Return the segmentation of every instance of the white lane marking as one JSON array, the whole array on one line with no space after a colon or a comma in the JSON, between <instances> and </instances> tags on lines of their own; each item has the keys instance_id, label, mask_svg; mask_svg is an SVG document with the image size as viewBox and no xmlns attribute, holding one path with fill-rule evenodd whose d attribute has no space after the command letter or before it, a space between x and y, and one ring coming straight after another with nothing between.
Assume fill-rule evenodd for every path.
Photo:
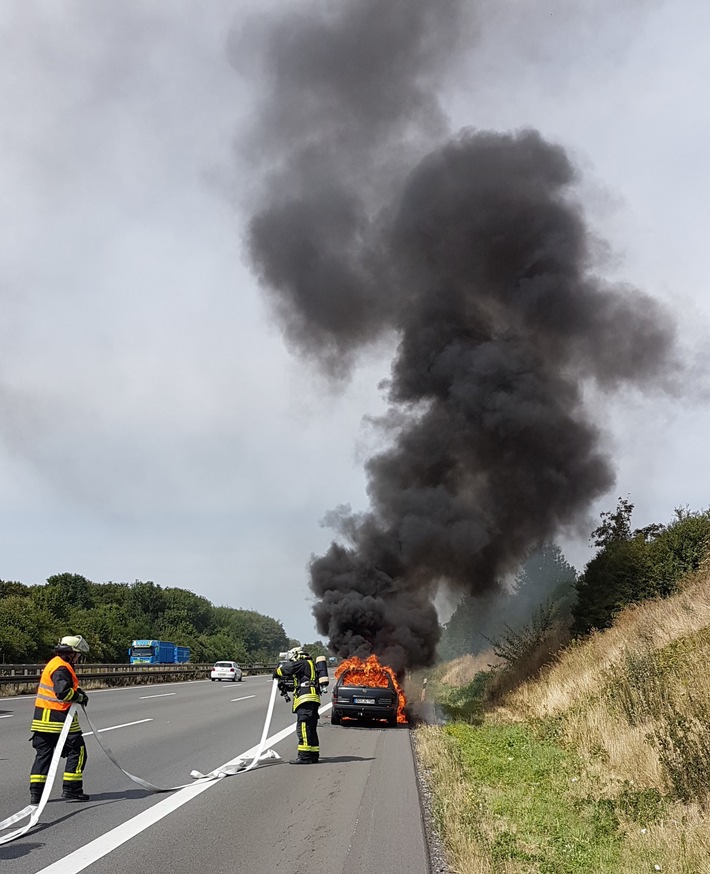
<instances>
[{"instance_id":1,"label":"white lane marking","mask_svg":"<svg viewBox=\"0 0 710 874\"><path fill-rule=\"evenodd\" d=\"M0 719L5 718L10 718L15 715L13 714L7 714L3 715L0 715Z\"/></svg>"},{"instance_id":2,"label":"white lane marking","mask_svg":"<svg viewBox=\"0 0 710 874\"><path fill-rule=\"evenodd\" d=\"M245 696L238 698L234 699L230 699L234 702L244 700L248 700L246 699L257 697L254 695L247 695L249 696Z\"/></svg>"},{"instance_id":3,"label":"white lane marking","mask_svg":"<svg viewBox=\"0 0 710 874\"><path fill-rule=\"evenodd\" d=\"M104 728L98 730L98 733L100 733L143 723L154 720L151 718L147 718L141 720ZM83 737L89 736L93 734L91 731L82 733Z\"/></svg>"},{"instance_id":4,"label":"white lane marking","mask_svg":"<svg viewBox=\"0 0 710 874\"><path fill-rule=\"evenodd\" d=\"M146 700L150 698L165 697L175 695L178 693L172 692L170 693L162 693L153 695L145 696L140 696L138 700Z\"/></svg>"},{"instance_id":5,"label":"white lane marking","mask_svg":"<svg viewBox=\"0 0 710 874\"><path fill-rule=\"evenodd\" d=\"M195 797L213 787L222 781L215 780L210 782L187 787L168 797L107 833L37 872L35 874L76 874L116 849ZM274 744L293 734L295 722L266 740L267 747ZM239 759L247 759L257 753L258 744L221 766L226 767L233 764ZM319 714L322 714L333 706L329 703L319 709Z\"/></svg>"}]
</instances>

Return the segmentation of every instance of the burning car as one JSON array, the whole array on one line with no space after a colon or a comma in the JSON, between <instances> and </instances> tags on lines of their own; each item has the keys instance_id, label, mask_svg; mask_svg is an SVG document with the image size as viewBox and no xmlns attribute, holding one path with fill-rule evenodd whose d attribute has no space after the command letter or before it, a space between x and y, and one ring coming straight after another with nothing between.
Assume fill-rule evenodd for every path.
<instances>
[{"instance_id":1,"label":"burning car","mask_svg":"<svg viewBox=\"0 0 710 874\"><path fill-rule=\"evenodd\" d=\"M404 714L405 696L392 669L380 663L376 656L372 655L364 661L356 657L343 661L336 670L336 681L332 690L332 701L331 724L340 725L343 718L349 719L386 720L389 725L393 726L400 722L407 722Z\"/></svg>"}]
</instances>

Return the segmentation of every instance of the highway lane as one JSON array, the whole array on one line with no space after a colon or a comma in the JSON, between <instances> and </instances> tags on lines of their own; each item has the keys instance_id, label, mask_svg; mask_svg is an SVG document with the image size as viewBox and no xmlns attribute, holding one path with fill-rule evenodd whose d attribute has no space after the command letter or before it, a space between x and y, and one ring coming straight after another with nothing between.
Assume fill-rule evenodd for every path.
<instances>
[{"instance_id":1,"label":"highway lane","mask_svg":"<svg viewBox=\"0 0 710 874\"><path fill-rule=\"evenodd\" d=\"M165 788L192 782L191 769L207 772L256 744L261 736L271 684L270 677L251 677L241 683L213 683L206 681L135 687L89 692L88 712L97 729L112 728L101 733L124 768L134 774ZM91 736L86 737L89 758L84 784L93 801L79 805L61 801L59 779L38 826L27 836L0 849L0 859L16 859L14 870L34 872L160 801L165 796L148 793L129 780L111 764ZM27 805L29 773L34 753L28 741L34 697L0 700L1 715L13 714L0 721L0 820ZM288 707L284 704L274 709L273 730L285 727L293 721ZM89 728L80 714L83 729ZM160 694L166 697L147 697Z\"/></svg>"},{"instance_id":2,"label":"highway lane","mask_svg":"<svg viewBox=\"0 0 710 874\"><path fill-rule=\"evenodd\" d=\"M203 871L212 874L231 874L239 870L258 874L427 874L429 866L407 728L365 728L333 727L326 718L319 729L322 761L316 766L296 767L280 762L223 780L158 823L91 864L89 874L110 874L139 867L183 872ZM71 856L61 866L41 874L77 874ZM291 748L294 741L290 737L280 745Z\"/></svg>"},{"instance_id":3,"label":"highway lane","mask_svg":"<svg viewBox=\"0 0 710 874\"><path fill-rule=\"evenodd\" d=\"M121 775L87 737L91 759L87 773L87 789L92 792L92 802L82 805L51 802L38 829L0 851L0 860L13 859L12 874L73 874L81 870L106 874L139 866L184 871L232 872L243 867L255 874L263 872L367 874L371 872L429 871L408 729L333 727L325 715L320 726L322 762L314 767L294 767L280 761L209 785L158 796L145 793ZM256 677L239 684L192 683L92 692L89 711L99 727L150 718L149 722L110 731L104 735L124 767L143 778L171 785L188 782L190 768L208 771L257 744L263 724L271 680ZM23 733L13 729L13 762L0 761L0 777L10 773L17 804L3 799L0 818L25 804L31 750L26 740L32 700L29 705L16 701L16 716L0 722L0 738L10 721L24 719ZM291 708L278 697L271 730L272 745L287 761L296 752ZM0 703L0 715L10 707L7 700Z\"/></svg>"}]
</instances>

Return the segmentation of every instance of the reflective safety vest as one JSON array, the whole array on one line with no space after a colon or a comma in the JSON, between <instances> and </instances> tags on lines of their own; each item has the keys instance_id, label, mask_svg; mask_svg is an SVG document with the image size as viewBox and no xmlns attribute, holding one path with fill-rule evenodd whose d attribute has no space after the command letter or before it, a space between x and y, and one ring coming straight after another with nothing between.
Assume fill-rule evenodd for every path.
<instances>
[{"instance_id":1,"label":"reflective safety vest","mask_svg":"<svg viewBox=\"0 0 710 874\"><path fill-rule=\"evenodd\" d=\"M73 695L69 696L69 700L63 701L55 695L53 683L53 674L60 667L66 668L71 675L74 693L79 685L77 676L72 665L60 657L56 655L45 667L42 673L35 702L35 707L59 711L67 711L71 706Z\"/></svg>"}]
</instances>

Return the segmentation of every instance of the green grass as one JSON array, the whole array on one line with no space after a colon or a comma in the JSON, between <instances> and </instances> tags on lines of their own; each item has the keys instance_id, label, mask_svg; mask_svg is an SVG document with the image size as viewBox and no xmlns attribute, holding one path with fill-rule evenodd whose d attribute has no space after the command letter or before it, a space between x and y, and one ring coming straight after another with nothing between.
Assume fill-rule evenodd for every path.
<instances>
[{"instance_id":1,"label":"green grass","mask_svg":"<svg viewBox=\"0 0 710 874\"><path fill-rule=\"evenodd\" d=\"M570 791L579 770L573 757L563 749L546 739L537 737L529 727L520 724L471 726L457 723L443 729L458 747L465 776L474 790L471 794L482 816L494 870L535 874L601 874L618 870L622 837L614 804L603 799L580 798Z\"/></svg>"},{"instance_id":2,"label":"green grass","mask_svg":"<svg viewBox=\"0 0 710 874\"><path fill-rule=\"evenodd\" d=\"M438 690L437 698L442 712L447 719L466 722L473 724L479 724L483 722L484 714L484 706L486 693L492 675L490 671L479 671L468 685L457 687L452 687L441 684Z\"/></svg>"}]
</instances>

